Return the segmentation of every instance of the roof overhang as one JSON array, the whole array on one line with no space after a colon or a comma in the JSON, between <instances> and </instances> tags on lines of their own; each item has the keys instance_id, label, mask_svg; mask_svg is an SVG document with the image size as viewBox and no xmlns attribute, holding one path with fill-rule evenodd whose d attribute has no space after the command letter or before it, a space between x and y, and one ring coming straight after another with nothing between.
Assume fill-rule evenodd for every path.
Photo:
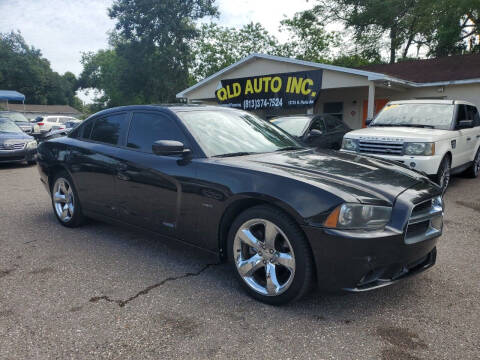
<instances>
[{"instance_id":1,"label":"roof overhang","mask_svg":"<svg viewBox=\"0 0 480 360\"><path fill-rule=\"evenodd\" d=\"M480 83L480 79L472 79L449 81L445 81L426 83L418 83L393 77L386 74L379 73L356 69L326 64L312 62L284 57L262 54L252 54L244 58L202 80L190 87L180 92L175 96L178 98L186 98L189 93L198 88L214 80L221 80L222 76L227 74L236 67L249 63L257 59L263 59L287 63L320 69L333 71L366 77L369 81L388 81L395 84L416 88L452 85L458 85Z\"/></svg>"}]
</instances>

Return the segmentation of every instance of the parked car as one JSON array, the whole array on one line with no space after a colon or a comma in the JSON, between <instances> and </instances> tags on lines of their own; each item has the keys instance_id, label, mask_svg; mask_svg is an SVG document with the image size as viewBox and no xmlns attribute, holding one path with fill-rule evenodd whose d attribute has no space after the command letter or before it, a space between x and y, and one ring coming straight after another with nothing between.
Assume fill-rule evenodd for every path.
<instances>
[{"instance_id":1,"label":"parked car","mask_svg":"<svg viewBox=\"0 0 480 360\"><path fill-rule=\"evenodd\" d=\"M70 122L80 122L80 120L73 117L63 116L40 116L35 118L34 122L38 125L39 132L46 132L50 131L53 126L56 130L60 130L65 128L65 123Z\"/></svg>"},{"instance_id":2,"label":"parked car","mask_svg":"<svg viewBox=\"0 0 480 360\"><path fill-rule=\"evenodd\" d=\"M15 122L16 125L23 131L28 134L30 134L34 132L34 127L32 123L22 114L18 112L6 111L0 111L0 118L7 118Z\"/></svg>"},{"instance_id":3,"label":"parked car","mask_svg":"<svg viewBox=\"0 0 480 360\"><path fill-rule=\"evenodd\" d=\"M476 106L464 101L436 100L391 101L378 115L368 128L352 131L345 136L342 147L344 151L367 154L399 162L425 173L442 187L443 191L447 190L451 174L457 174L465 171L470 177L477 177L480 169L480 116Z\"/></svg>"},{"instance_id":4,"label":"parked car","mask_svg":"<svg viewBox=\"0 0 480 360\"><path fill-rule=\"evenodd\" d=\"M90 117L67 136L44 142L39 145L38 163L41 180L50 194L55 216L62 225L72 228L81 225L85 216L116 223L139 227L205 250L231 262L235 275L248 293L255 298L270 304L281 304L298 299L308 291L315 279L322 288L342 289L357 292L388 285L433 266L436 258L436 240L442 234L443 208L440 188L424 176L401 165L369 157L329 150L307 149L274 125L244 111L219 107L182 106L174 107L146 106L128 106L102 111Z\"/></svg>"},{"instance_id":5,"label":"parked car","mask_svg":"<svg viewBox=\"0 0 480 360\"><path fill-rule=\"evenodd\" d=\"M288 133L305 146L339 150L341 147L343 136L351 130L343 121L336 117L326 114L318 115L299 115L280 117L275 118L270 121Z\"/></svg>"},{"instance_id":6,"label":"parked car","mask_svg":"<svg viewBox=\"0 0 480 360\"><path fill-rule=\"evenodd\" d=\"M0 163L9 162L26 162L30 164L35 163L35 156L37 147L37 143L33 138L22 131L14 122L7 118L0 118Z\"/></svg>"}]
</instances>

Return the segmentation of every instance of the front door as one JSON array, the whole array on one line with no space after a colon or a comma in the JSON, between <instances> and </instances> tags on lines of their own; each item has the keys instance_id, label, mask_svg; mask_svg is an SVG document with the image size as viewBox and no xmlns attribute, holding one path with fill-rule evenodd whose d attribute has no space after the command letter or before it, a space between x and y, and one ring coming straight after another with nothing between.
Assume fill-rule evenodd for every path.
<instances>
[{"instance_id":1,"label":"front door","mask_svg":"<svg viewBox=\"0 0 480 360\"><path fill-rule=\"evenodd\" d=\"M194 171L194 164L185 160L180 156L160 156L152 153L152 146L155 141L162 140L177 140L188 146L186 138L183 132L171 115L163 112L144 112L133 112L126 145L120 152L121 164L115 178L120 217L125 222L152 230L172 237L182 237L179 228L179 223L190 215L180 212L183 210L188 212L184 206L182 195L184 184Z\"/></svg>"}]
</instances>

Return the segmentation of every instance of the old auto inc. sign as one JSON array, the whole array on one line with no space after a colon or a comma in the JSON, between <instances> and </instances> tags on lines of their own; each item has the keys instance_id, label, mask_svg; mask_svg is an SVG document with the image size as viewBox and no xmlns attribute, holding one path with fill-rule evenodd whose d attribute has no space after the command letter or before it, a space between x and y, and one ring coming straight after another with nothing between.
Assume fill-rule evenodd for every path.
<instances>
[{"instance_id":1,"label":"old auto inc. sign","mask_svg":"<svg viewBox=\"0 0 480 360\"><path fill-rule=\"evenodd\" d=\"M312 107L319 94L321 88L323 71L321 70L315 70L313 71L307 71L275 74L224 80L220 82L215 94L219 104L226 106L248 110L252 110L272 108L299 107Z\"/></svg>"}]
</instances>

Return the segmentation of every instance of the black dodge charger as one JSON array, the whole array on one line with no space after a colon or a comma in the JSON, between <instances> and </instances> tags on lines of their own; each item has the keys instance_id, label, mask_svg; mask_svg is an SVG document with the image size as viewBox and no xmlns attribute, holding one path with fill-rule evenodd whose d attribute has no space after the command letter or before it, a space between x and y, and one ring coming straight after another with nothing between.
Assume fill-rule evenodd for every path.
<instances>
[{"instance_id":1,"label":"black dodge charger","mask_svg":"<svg viewBox=\"0 0 480 360\"><path fill-rule=\"evenodd\" d=\"M159 235L201 248L231 262L235 275L250 295L269 304L281 304L298 299L316 283L320 288L365 291L388 285L433 266L436 258L436 240L442 234L443 212L441 190L426 177L399 164L354 154L305 149L282 130L246 112L226 108L187 106L166 107L154 106L129 106L106 110L93 115L67 136L44 142L39 146L37 159L42 181L51 195L54 213L62 225L75 228L87 217L143 228Z\"/></svg>"}]
</instances>

